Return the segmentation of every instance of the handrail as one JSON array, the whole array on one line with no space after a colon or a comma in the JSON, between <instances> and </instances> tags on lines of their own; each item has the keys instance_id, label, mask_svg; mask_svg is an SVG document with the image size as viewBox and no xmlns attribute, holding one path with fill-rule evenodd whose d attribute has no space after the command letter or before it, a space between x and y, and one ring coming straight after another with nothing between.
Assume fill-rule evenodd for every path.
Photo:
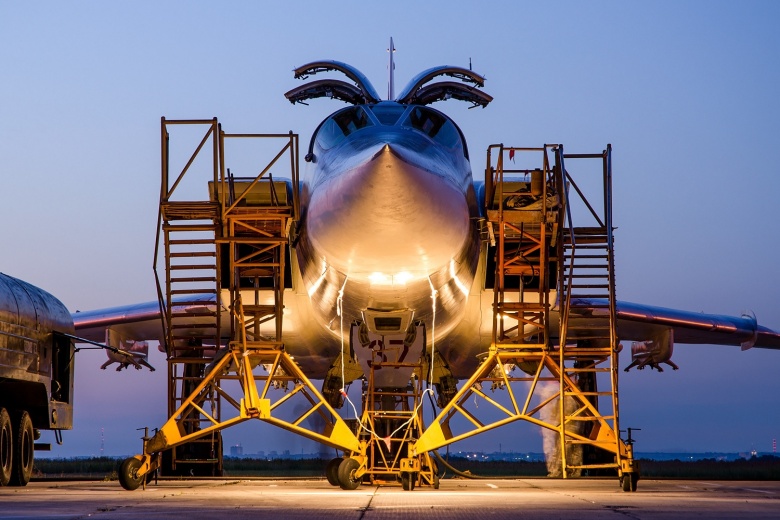
<instances>
[{"instance_id":1,"label":"handrail","mask_svg":"<svg viewBox=\"0 0 780 520\"><path fill-rule=\"evenodd\" d=\"M576 249L576 241L574 233L573 219L571 213L571 206L569 199L569 186L572 181L565 168L563 145L559 145L557 149L557 160L561 178L564 182L562 197L563 208L565 212L565 219L566 225L561 227L561 232L563 235L563 228L568 230L571 254L569 260L568 278L566 281L564 276L566 269L565 261L559 262L559 294L563 294L563 299L560 312L560 322L559 347L562 357L567 337L567 330L571 301L571 293L570 289L573 282L573 261ZM584 197L575 184L575 188L582 198Z\"/></svg>"}]
</instances>

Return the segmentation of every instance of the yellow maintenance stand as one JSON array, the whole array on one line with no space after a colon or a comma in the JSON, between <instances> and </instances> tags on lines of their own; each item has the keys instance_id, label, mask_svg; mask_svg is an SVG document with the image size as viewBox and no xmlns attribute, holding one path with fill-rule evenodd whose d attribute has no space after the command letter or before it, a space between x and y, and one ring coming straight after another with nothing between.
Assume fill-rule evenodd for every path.
<instances>
[{"instance_id":1,"label":"yellow maintenance stand","mask_svg":"<svg viewBox=\"0 0 780 520\"><path fill-rule=\"evenodd\" d=\"M546 145L540 148L522 148L494 145L488 148L485 182L485 228L495 259L493 342L475 372L412 447L412 453L424 453L468 437L521 419L553 432L558 443L557 460L549 473L565 478L607 470L617 472L624 491L635 491L639 473L630 445L620 439L618 417L618 357L620 346L616 331L616 319L611 197L611 146L599 154L564 154L562 145ZM594 206L567 170L567 164L589 160L596 162L596 176L577 178L596 190L601 203ZM500 418L484 421L487 408ZM529 166L516 165L530 155ZM503 400L492 393L507 393ZM575 219L589 225L574 226Z\"/></svg>"},{"instance_id":2,"label":"yellow maintenance stand","mask_svg":"<svg viewBox=\"0 0 780 520\"><path fill-rule=\"evenodd\" d=\"M161 120L162 178L157 246L164 250L155 252L155 274L159 256L165 263L164 283L157 277L169 373L168 401L170 418L152 437L145 438L143 453L123 462L119 482L127 489L137 489L159 466L174 473L220 475L222 468L221 430L249 419L259 419L333 447L353 453L366 453L354 433L327 403L284 349L281 336L285 270L290 232L298 218L298 136L294 134L227 134L216 120ZM234 177L225 167L225 148L237 141L261 142L259 153L270 153L270 160L249 157L246 165L258 174L245 178ZM175 155L171 150L172 131L198 135L191 155ZM188 177L197 177L199 188L203 189L203 176L196 173L199 168L208 172L209 200L198 200L186 186ZM325 425L320 432L307 428L304 421L316 413ZM273 181L271 168L283 168L289 181ZM278 419L283 409L292 410L295 401L295 420ZM232 340L226 345L220 344L227 326ZM172 171L173 156L183 167Z\"/></svg>"}]
</instances>

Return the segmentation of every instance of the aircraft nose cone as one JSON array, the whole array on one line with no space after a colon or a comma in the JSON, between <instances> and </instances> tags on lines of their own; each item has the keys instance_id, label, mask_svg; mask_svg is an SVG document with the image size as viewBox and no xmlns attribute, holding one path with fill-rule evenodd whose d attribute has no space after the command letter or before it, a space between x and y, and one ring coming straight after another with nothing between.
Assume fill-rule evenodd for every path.
<instances>
[{"instance_id":1,"label":"aircraft nose cone","mask_svg":"<svg viewBox=\"0 0 780 520\"><path fill-rule=\"evenodd\" d=\"M370 160L357 167L333 177L317 188L310 201L307 224L312 242L316 249L325 255L329 263L353 275L362 271L392 273L407 272L425 276L449 262L460 250L468 239L469 213L465 197L461 190L447 179L422 168L414 152L397 150L390 144L382 145Z\"/></svg>"}]
</instances>

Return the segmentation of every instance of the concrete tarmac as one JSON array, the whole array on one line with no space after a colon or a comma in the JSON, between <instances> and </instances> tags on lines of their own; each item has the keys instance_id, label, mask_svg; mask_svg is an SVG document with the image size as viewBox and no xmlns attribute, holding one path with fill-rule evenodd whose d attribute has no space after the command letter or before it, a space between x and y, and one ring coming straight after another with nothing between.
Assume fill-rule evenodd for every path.
<instances>
[{"instance_id":1,"label":"concrete tarmac","mask_svg":"<svg viewBox=\"0 0 780 520\"><path fill-rule=\"evenodd\" d=\"M32 482L27 487L0 487L0 519L157 519L178 517L182 520L217 519L318 519L363 520L403 518L458 519L510 518L541 519L563 518L666 519L706 518L711 519L780 519L780 482L720 481L640 480L637 492L627 493L619 489L617 479L577 479L561 480L540 478L509 480L442 480L440 489L418 488L411 492L403 491L400 486L363 486L351 492L330 486L325 480L246 480L242 479L162 481L132 492L124 491L117 482Z\"/></svg>"}]
</instances>

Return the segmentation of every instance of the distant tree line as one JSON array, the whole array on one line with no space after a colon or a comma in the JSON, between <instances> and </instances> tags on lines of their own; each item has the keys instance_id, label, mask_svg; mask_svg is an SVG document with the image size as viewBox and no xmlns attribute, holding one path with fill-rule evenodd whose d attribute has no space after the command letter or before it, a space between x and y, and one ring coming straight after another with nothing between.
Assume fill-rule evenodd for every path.
<instances>
[{"instance_id":1,"label":"distant tree line","mask_svg":"<svg viewBox=\"0 0 780 520\"><path fill-rule=\"evenodd\" d=\"M661 461L641 459L641 475L645 478L701 479L730 480L780 480L780 457L766 455L759 457L729 461L707 459L692 461ZM307 459L262 459L225 457L223 468L225 477L300 477L323 478L327 460L317 458ZM116 479L117 471L123 459L110 457L94 457L90 458L35 459L33 479L60 478ZM481 461L451 456L447 461L457 472L440 466L440 473L443 478L453 478L465 473L477 477L536 477L545 476L547 472L544 462L508 461Z\"/></svg>"}]
</instances>

